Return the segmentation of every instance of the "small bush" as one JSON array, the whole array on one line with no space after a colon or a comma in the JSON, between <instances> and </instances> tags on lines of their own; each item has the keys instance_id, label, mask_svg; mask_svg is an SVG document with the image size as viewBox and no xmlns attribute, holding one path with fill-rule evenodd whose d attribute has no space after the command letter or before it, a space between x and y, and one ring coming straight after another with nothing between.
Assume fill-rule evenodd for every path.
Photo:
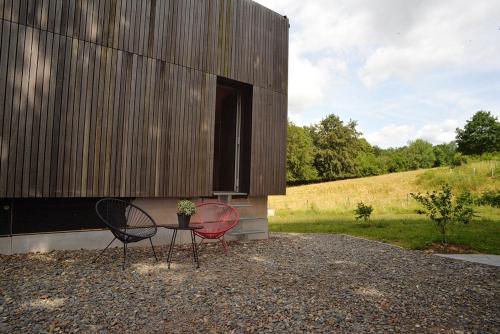
<instances>
[{"instance_id":1,"label":"small bush","mask_svg":"<svg viewBox=\"0 0 500 334\"><path fill-rule=\"evenodd\" d=\"M447 183L438 191L428 192L424 195L417 193L410 193L411 196L424 207L424 210L419 210L418 213L427 215L437 226L441 235L442 243L446 245L447 241L446 236L447 232L447 228L450 223L457 222L468 224L472 219L474 215L474 210L472 209L473 199L470 193L466 191L463 192L454 199L451 188Z\"/></svg>"},{"instance_id":2,"label":"small bush","mask_svg":"<svg viewBox=\"0 0 500 334\"><path fill-rule=\"evenodd\" d=\"M478 198L476 202L478 205L482 205L484 206L488 205L492 207L499 208L500 208L500 190L490 190L492 191L487 191L482 193L482 195Z\"/></svg>"},{"instance_id":3,"label":"small bush","mask_svg":"<svg viewBox=\"0 0 500 334\"><path fill-rule=\"evenodd\" d=\"M358 202L360 203L357 203L357 207L355 210L355 219L358 220L362 220L365 222L369 222L370 220L371 213L373 212L373 207L362 202Z\"/></svg>"},{"instance_id":4,"label":"small bush","mask_svg":"<svg viewBox=\"0 0 500 334\"><path fill-rule=\"evenodd\" d=\"M467 157L461 153L457 152L458 153L455 153L451 161L451 166L453 167L457 167L467 163L468 161Z\"/></svg>"},{"instance_id":5,"label":"small bush","mask_svg":"<svg viewBox=\"0 0 500 334\"><path fill-rule=\"evenodd\" d=\"M196 206L192 201L188 200L179 200L177 204L177 212L178 214L190 216L196 213Z\"/></svg>"}]
</instances>

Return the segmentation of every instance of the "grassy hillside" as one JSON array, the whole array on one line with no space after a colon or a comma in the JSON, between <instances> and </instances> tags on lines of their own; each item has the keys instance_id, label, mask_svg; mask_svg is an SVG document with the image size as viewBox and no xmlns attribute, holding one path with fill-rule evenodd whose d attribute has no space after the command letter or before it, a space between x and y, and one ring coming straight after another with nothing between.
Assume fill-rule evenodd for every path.
<instances>
[{"instance_id":1,"label":"grassy hillside","mask_svg":"<svg viewBox=\"0 0 500 334\"><path fill-rule=\"evenodd\" d=\"M406 172L356 179L293 187L288 187L286 196L272 196L269 200L269 207L276 210L276 216L270 219L270 230L275 231L339 233L345 233L393 243L402 246L415 249L421 249L432 243L439 241L439 236L433 224L423 216L416 215L415 210L420 207L408 194L412 192L424 192L439 188L441 184L448 183L458 192L465 189L477 194L486 190L500 189L500 161L483 161L471 163L457 168L439 168ZM472 224L467 226L454 225L450 232L449 242L464 245L476 251L500 254L500 210L488 207L479 207L478 216ZM360 200L374 207L372 227L365 225L354 220L353 211Z\"/></svg>"},{"instance_id":2,"label":"grassy hillside","mask_svg":"<svg viewBox=\"0 0 500 334\"><path fill-rule=\"evenodd\" d=\"M455 168L446 167L389 174L377 176L292 187L287 188L287 196L270 196L269 201L269 207L277 210L278 214L290 211L329 211L334 214L350 213L355 209L356 203L361 201L373 205L375 209L374 214L397 213L414 213L417 206L408 194L412 192L423 192L439 188L441 184L448 183L457 191L468 189L475 194L486 190L495 189L500 189L500 161L482 161Z\"/></svg>"}]
</instances>

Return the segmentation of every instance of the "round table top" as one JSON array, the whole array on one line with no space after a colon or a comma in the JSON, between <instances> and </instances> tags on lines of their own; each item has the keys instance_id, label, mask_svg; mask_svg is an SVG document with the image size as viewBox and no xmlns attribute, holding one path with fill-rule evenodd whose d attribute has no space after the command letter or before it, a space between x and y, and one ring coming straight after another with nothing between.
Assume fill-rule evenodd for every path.
<instances>
[{"instance_id":1,"label":"round table top","mask_svg":"<svg viewBox=\"0 0 500 334\"><path fill-rule=\"evenodd\" d=\"M190 225L186 227L181 227L177 224L159 224L158 227L163 227L168 229L187 230L193 230L202 229L203 227L204 226Z\"/></svg>"}]
</instances>

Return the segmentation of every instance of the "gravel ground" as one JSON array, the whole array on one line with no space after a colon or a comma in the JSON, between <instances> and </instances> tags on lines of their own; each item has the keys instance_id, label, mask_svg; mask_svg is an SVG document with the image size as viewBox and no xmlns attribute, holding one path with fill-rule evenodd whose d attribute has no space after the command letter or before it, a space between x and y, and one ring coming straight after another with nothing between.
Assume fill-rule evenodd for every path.
<instances>
[{"instance_id":1,"label":"gravel ground","mask_svg":"<svg viewBox=\"0 0 500 334\"><path fill-rule=\"evenodd\" d=\"M0 333L53 333L62 332L101 333L246 332L292 333L297 332L393 332L500 333L500 268L454 260L402 249L380 243L339 235L303 234L275 234L269 240L231 244L231 255L223 256L220 249L210 246L202 249L200 269L195 269L187 249L177 251L176 262L169 271L166 265L166 247L161 249L162 260L156 264L149 249L132 249L128 270L121 271L121 249L112 250L94 264L89 262L98 251L59 251L46 254L29 254L0 257Z\"/></svg>"}]
</instances>

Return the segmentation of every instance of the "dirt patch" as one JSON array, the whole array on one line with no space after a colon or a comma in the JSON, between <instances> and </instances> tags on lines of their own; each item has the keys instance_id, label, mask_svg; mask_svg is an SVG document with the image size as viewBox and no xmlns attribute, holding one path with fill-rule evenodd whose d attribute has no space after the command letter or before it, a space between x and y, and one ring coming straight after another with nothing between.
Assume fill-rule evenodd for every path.
<instances>
[{"instance_id":1,"label":"dirt patch","mask_svg":"<svg viewBox=\"0 0 500 334\"><path fill-rule=\"evenodd\" d=\"M428 253L452 254L470 254L477 253L469 247L464 245L456 244L450 244L432 243L424 248L423 250Z\"/></svg>"}]
</instances>

